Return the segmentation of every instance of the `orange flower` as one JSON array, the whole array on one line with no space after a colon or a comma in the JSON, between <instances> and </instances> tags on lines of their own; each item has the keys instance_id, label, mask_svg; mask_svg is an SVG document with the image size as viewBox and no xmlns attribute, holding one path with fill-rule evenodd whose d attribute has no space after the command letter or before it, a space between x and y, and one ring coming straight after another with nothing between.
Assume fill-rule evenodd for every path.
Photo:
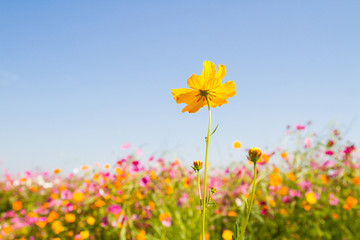
<instances>
[{"instance_id":1,"label":"orange flower","mask_svg":"<svg viewBox=\"0 0 360 240\"><path fill-rule=\"evenodd\" d=\"M274 173L270 175L270 179L269 184L272 186L278 186L282 183L282 179L281 176L276 173Z\"/></svg>"},{"instance_id":2,"label":"orange flower","mask_svg":"<svg viewBox=\"0 0 360 240\"><path fill-rule=\"evenodd\" d=\"M149 201L148 205L150 209L150 210L154 210L155 209L155 205L153 201Z\"/></svg>"},{"instance_id":3,"label":"orange flower","mask_svg":"<svg viewBox=\"0 0 360 240\"><path fill-rule=\"evenodd\" d=\"M145 237L146 233L145 230L141 230L136 236L136 240L146 240L146 235Z\"/></svg>"},{"instance_id":4,"label":"orange flower","mask_svg":"<svg viewBox=\"0 0 360 240\"><path fill-rule=\"evenodd\" d=\"M62 171L60 169L56 169L52 172L55 174L58 174Z\"/></svg>"},{"instance_id":5,"label":"orange flower","mask_svg":"<svg viewBox=\"0 0 360 240\"><path fill-rule=\"evenodd\" d=\"M289 156L288 155L287 152L282 152L281 155L282 158L285 159Z\"/></svg>"},{"instance_id":6,"label":"orange flower","mask_svg":"<svg viewBox=\"0 0 360 240\"><path fill-rule=\"evenodd\" d=\"M50 212L47 218L47 220L48 222L52 222L59 217L59 214L57 212L53 211L51 212Z\"/></svg>"},{"instance_id":7,"label":"orange flower","mask_svg":"<svg viewBox=\"0 0 360 240\"><path fill-rule=\"evenodd\" d=\"M84 200L84 193L80 192L77 192L73 194L73 201L80 203L81 202Z\"/></svg>"},{"instance_id":8,"label":"orange flower","mask_svg":"<svg viewBox=\"0 0 360 240\"><path fill-rule=\"evenodd\" d=\"M236 149L240 149L241 147L241 142L237 140L235 142L234 140L233 147Z\"/></svg>"},{"instance_id":9,"label":"orange flower","mask_svg":"<svg viewBox=\"0 0 360 240\"><path fill-rule=\"evenodd\" d=\"M224 65L219 65L217 71L214 64L210 61L205 61L203 64L203 71L201 75L194 74L188 79L187 84L191 89L184 88L176 89L172 89L172 94L174 98L178 104L183 103L188 105L181 111L183 112L196 113L201 107L205 106L210 105L210 107L215 107L220 106L227 103L227 99L235 95L236 93L235 89L236 87L234 81L229 81L223 84L221 81L226 73L226 69Z\"/></svg>"},{"instance_id":10,"label":"orange flower","mask_svg":"<svg viewBox=\"0 0 360 240\"><path fill-rule=\"evenodd\" d=\"M350 209L358 203L358 200L351 196L349 196L346 200L345 205L344 203L343 208L349 211Z\"/></svg>"},{"instance_id":11,"label":"orange flower","mask_svg":"<svg viewBox=\"0 0 360 240\"><path fill-rule=\"evenodd\" d=\"M286 186L282 186L279 190L279 194L282 195L287 195L288 193L288 188Z\"/></svg>"},{"instance_id":12,"label":"orange flower","mask_svg":"<svg viewBox=\"0 0 360 240\"><path fill-rule=\"evenodd\" d=\"M205 232L205 240L210 240L210 236L209 232ZM203 240L202 235L202 234L201 232L200 239L201 240Z\"/></svg>"},{"instance_id":13,"label":"orange flower","mask_svg":"<svg viewBox=\"0 0 360 240\"><path fill-rule=\"evenodd\" d=\"M354 177L352 180L353 184L359 186L360 186L360 177Z\"/></svg>"},{"instance_id":14,"label":"orange flower","mask_svg":"<svg viewBox=\"0 0 360 240\"><path fill-rule=\"evenodd\" d=\"M237 215L238 214L234 211L229 211L227 214L227 216L232 217L236 217Z\"/></svg>"},{"instance_id":15,"label":"orange flower","mask_svg":"<svg viewBox=\"0 0 360 240\"><path fill-rule=\"evenodd\" d=\"M3 227L2 230L6 236L7 235L10 234L13 230L12 226L5 226L7 227Z\"/></svg>"},{"instance_id":16,"label":"orange flower","mask_svg":"<svg viewBox=\"0 0 360 240\"><path fill-rule=\"evenodd\" d=\"M294 182L296 179L295 175L293 174L295 173L290 172L286 174L287 178L291 181Z\"/></svg>"},{"instance_id":17,"label":"orange flower","mask_svg":"<svg viewBox=\"0 0 360 240\"><path fill-rule=\"evenodd\" d=\"M307 202L305 201L302 202L302 208L303 206L304 210L309 211L311 210L311 205L307 204Z\"/></svg>"},{"instance_id":18,"label":"orange flower","mask_svg":"<svg viewBox=\"0 0 360 240\"><path fill-rule=\"evenodd\" d=\"M16 211L17 211L21 210L23 206L21 201L15 201L14 203L13 201L12 208Z\"/></svg>"},{"instance_id":19,"label":"orange flower","mask_svg":"<svg viewBox=\"0 0 360 240\"><path fill-rule=\"evenodd\" d=\"M69 223L73 223L76 219L76 216L75 215L71 213L67 213L66 215L65 213L65 221Z\"/></svg>"},{"instance_id":20,"label":"orange flower","mask_svg":"<svg viewBox=\"0 0 360 240\"><path fill-rule=\"evenodd\" d=\"M98 200L94 203L96 207L101 207L105 205L105 202L102 200Z\"/></svg>"},{"instance_id":21,"label":"orange flower","mask_svg":"<svg viewBox=\"0 0 360 240\"><path fill-rule=\"evenodd\" d=\"M320 179L324 185L326 185L330 182L329 181L326 175L322 175L321 174Z\"/></svg>"},{"instance_id":22,"label":"orange flower","mask_svg":"<svg viewBox=\"0 0 360 240\"><path fill-rule=\"evenodd\" d=\"M60 221L54 221L51 226L53 230L56 234L60 234L59 233L64 231L65 230L63 226Z\"/></svg>"}]
</instances>

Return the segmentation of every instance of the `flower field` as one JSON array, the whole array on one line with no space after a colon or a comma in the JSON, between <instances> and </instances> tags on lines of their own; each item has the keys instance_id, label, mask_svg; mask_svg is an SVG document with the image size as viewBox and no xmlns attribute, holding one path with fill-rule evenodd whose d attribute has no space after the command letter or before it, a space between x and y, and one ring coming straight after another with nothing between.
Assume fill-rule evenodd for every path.
<instances>
[{"instance_id":1,"label":"flower field","mask_svg":"<svg viewBox=\"0 0 360 240\"><path fill-rule=\"evenodd\" d=\"M104 166L82 166L79 172L69 174L57 169L46 172L25 172L18 175L5 174L0 181L0 239L122 239L151 240L194 239L198 240L201 233L201 212L197 187L197 177L191 166L182 164L181 160L163 159L150 156L143 158L134 154ZM289 129L286 134L287 144L276 149L265 151L258 165L258 177L254 202L247 232L247 239L360 239L360 155L354 145L342 139L341 133L336 129L323 136L319 136L308 131L307 126L298 125ZM216 191L212 197L215 202L208 211L207 226L208 226L207 239L217 239L231 240L236 224L243 222L245 205L242 196L248 197L253 176L252 163L246 160L244 152L239 142L234 142L234 148L238 150L237 161L226 167L209 169L208 188L214 187Z\"/></svg>"}]
</instances>

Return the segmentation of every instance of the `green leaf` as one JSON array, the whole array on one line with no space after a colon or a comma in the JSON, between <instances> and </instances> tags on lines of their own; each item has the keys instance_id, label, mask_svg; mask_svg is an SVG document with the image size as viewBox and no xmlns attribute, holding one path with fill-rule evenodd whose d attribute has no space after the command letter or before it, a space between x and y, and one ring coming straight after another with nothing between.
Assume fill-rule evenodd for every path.
<instances>
[{"instance_id":1,"label":"green leaf","mask_svg":"<svg viewBox=\"0 0 360 240\"><path fill-rule=\"evenodd\" d=\"M218 123L217 125L213 131L210 135L211 136L215 133L219 125Z\"/></svg>"}]
</instances>

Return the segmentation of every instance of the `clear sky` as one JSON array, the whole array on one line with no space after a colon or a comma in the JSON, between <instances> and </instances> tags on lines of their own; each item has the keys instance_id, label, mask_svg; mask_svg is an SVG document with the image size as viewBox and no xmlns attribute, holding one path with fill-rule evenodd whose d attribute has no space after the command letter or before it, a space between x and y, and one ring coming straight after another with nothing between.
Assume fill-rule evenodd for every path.
<instances>
[{"instance_id":1,"label":"clear sky","mask_svg":"<svg viewBox=\"0 0 360 240\"><path fill-rule=\"evenodd\" d=\"M39 167L50 170L56 167L71 169L85 163L112 163L140 146L146 155L167 153L168 158L178 157L187 163L199 159L203 159L207 126L207 112L205 107L195 114L181 113L182 105L177 105L171 95L171 88L186 88L186 80L194 73L201 74L203 61L207 60L227 66L227 74L222 81L235 80L238 92L227 104L212 110L214 126L221 123L210 144L210 161L214 164L226 164L232 161L244 159L244 153L232 151L232 142L239 138L244 147L257 146L271 149L279 145L286 126L304 123L311 119L313 130L320 131L331 124L350 131L345 137L360 145L360 1L207 1L1 1L0 9L0 171L6 168L15 171ZM124 151L119 146L128 142L132 144L132 149Z\"/></svg>"}]
</instances>

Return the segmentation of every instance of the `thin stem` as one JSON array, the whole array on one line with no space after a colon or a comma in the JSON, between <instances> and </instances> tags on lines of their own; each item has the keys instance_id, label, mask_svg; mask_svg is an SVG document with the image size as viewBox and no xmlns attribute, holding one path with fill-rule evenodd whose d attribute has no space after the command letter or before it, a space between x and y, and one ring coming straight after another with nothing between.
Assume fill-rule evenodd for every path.
<instances>
[{"instance_id":1,"label":"thin stem","mask_svg":"<svg viewBox=\"0 0 360 240\"><path fill-rule=\"evenodd\" d=\"M257 173L256 166L256 161L254 164L254 176L252 190L251 194L249 207L248 210L245 222L241 230L240 240L243 240L244 238L245 232L249 219L253 203L255 190L256 184Z\"/></svg>"},{"instance_id":2,"label":"thin stem","mask_svg":"<svg viewBox=\"0 0 360 240\"><path fill-rule=\"evenodd\" d=\"M205 164L204 169L205 167L204 180L204 191L202 217L202 236L203 240L205 240L205 231L206 211L206 204L207 206L206 200L207 182L207 171L208 151L210 134L211 124L211 110L209 101L206 95L206 99L208 107L209 117L208 132L206 140L206 147L205 160Z\"/></svg>"},{"instance_id":3,"label":"thin stem","mask_svg":"<svg viewBox=\"0 0 360 240\"><path fill-rule=\"evenodd\" d=\"M197 172L197 176L198 190L200 202L201 205L202 196L201 198L201 190L200 181L200 177L199 172Z\"/></svg>"}]
</instances>

